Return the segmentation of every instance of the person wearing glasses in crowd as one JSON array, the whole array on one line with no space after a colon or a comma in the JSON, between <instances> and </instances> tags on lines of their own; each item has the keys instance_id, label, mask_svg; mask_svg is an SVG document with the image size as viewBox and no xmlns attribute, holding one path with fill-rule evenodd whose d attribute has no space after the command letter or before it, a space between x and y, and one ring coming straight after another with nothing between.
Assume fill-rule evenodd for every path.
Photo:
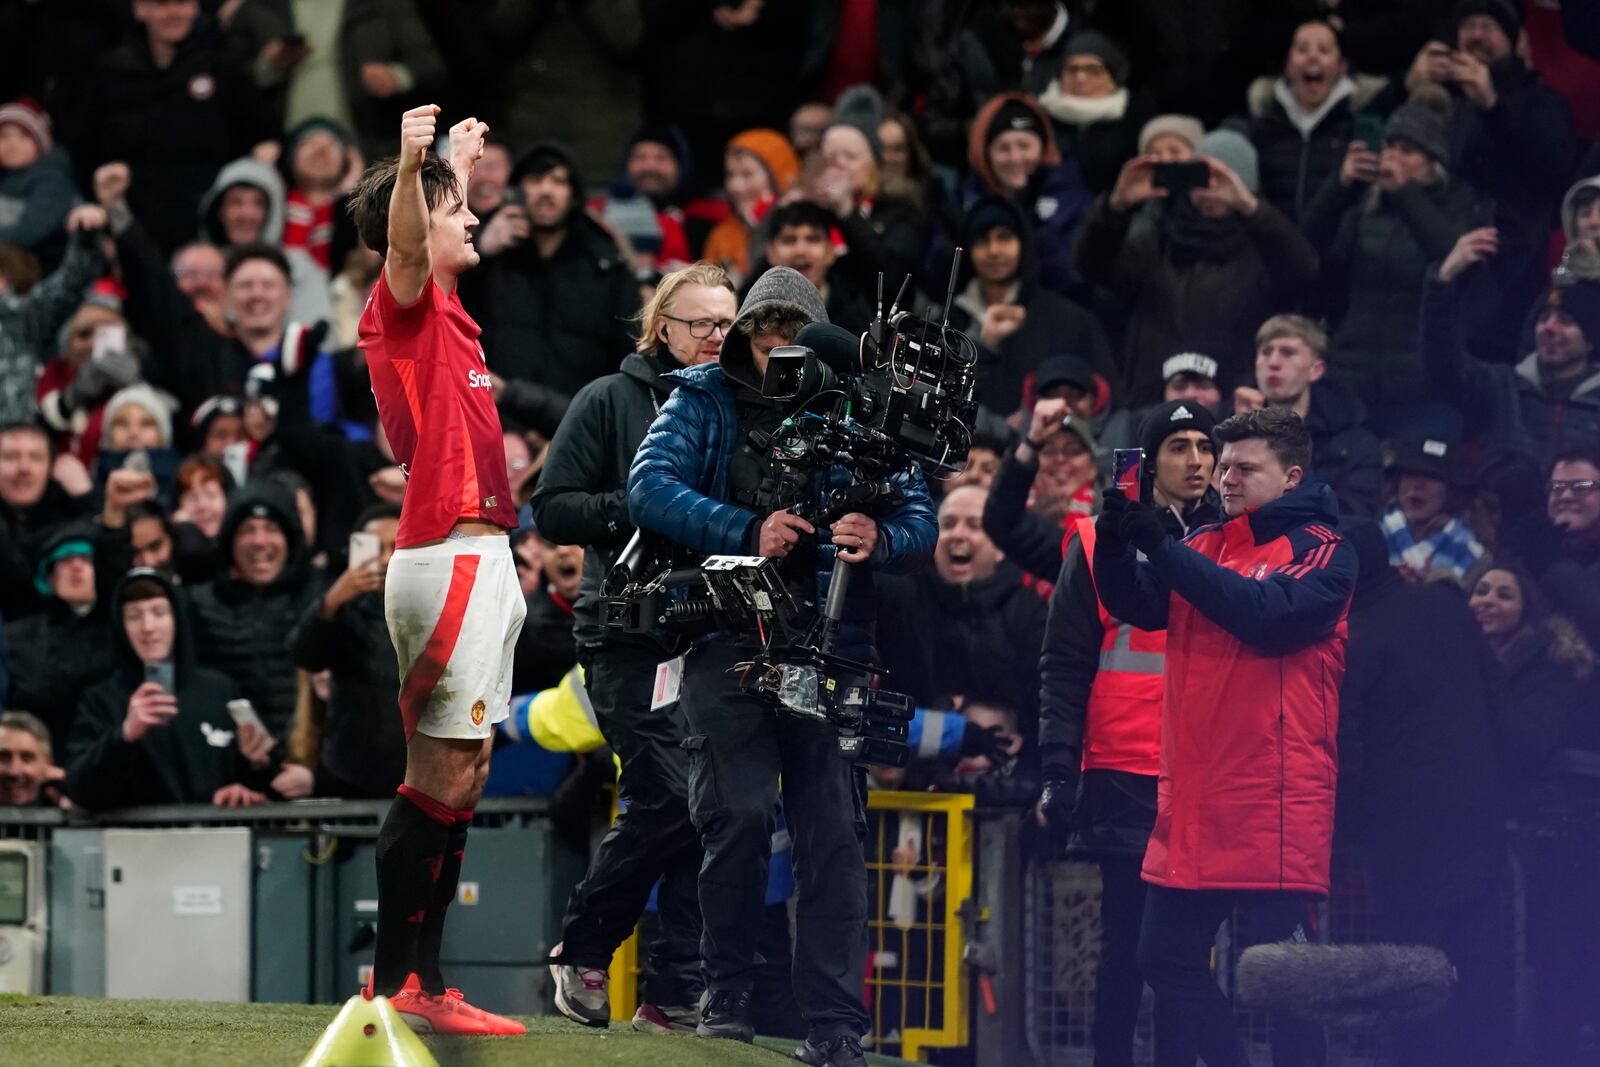
<instances>
[{"instance_id":1,"label":"person wearing glasses in crowd","mask_svg":"<svg viewBox=\"0 0 1600 1067\"><path fill-rule=\"evenodd\" d=\"M1508 536L1510 553L1527 565L1535 574L1553 609L1576 623L1590 647L1600 649L1600 448L1590 447L1564 450L1552 461L1546 481L1547 503L1543 522L1534 517L1514 527ZM1582 732L1600 739L1600 718L1595 718Z\"/></svg>"},{"instance_id":2,"label":"person wearing glasses in crowd","mask_svg":"<svg viewBox=\"0 0 1600 1067\"><path fill-rule=\"evenodd\" d=\"M633 930L653 888L659 883L657 932L647 945L641 1003L632 1025L643 1032L693 1031L698 1022L700 913L697 889L702 852L688 809L689 754L680 746L688 732L677 702L655 699L656 679L683 650L671 636L626 634L604 628L598 603L601 584L634 531L626 497L629 465L674 385L662 377L671 370L716 362L737 310L733 285L721 266L701 262L665 276L638 317L639 337L618 371L580 389L550 445L532 505L540 534L556 543L585 546L583 574L572 616L586 688L600 730L622 763L618 818L592 858L588 874L572 893L560 944L552 957L556 1007L568 1018L588 1026L606 1027L611 1017L606 971L618 946Z\"/></svg>"}]
</instances>

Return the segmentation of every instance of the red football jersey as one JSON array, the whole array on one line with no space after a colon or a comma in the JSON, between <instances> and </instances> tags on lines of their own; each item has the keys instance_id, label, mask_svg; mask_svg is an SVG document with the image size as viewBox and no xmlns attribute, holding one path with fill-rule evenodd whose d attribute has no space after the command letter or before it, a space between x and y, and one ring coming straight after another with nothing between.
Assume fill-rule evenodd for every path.
<instances>
[{"instance_id":1,"label":"red football jersey","mask_svg":"<svg viewBox=\"0 0 1600 1067\"><path fill-rule=\"evenodd\" d=\"M395 457L408 477L397 537L398 548L446 537L456 522L465 519L491 522L510 530L519 526L507 475L501 426L479 338L480 328L464 310L455 291L447 295L430 279L415 304L402 308L388 287L386 271L381 272L358 326L380 418Z\"/></svg>"}]
</instances>

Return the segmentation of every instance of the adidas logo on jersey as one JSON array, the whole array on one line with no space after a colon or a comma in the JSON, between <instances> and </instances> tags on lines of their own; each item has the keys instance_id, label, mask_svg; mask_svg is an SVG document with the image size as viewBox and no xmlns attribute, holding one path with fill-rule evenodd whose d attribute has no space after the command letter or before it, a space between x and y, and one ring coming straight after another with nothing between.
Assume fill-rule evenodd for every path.
<instances>
[{"instance_id":1,"label":"adidas logo on jersey","mask_svg":"<svg viewBox=\"0 0 1600 1067\"><path fill-rule=\"evenodd\" d=\"M474 370L469 370L468 381L469 388L475 388L492 389L492 384L491 374Z\"/></svg>"}]
</instances>

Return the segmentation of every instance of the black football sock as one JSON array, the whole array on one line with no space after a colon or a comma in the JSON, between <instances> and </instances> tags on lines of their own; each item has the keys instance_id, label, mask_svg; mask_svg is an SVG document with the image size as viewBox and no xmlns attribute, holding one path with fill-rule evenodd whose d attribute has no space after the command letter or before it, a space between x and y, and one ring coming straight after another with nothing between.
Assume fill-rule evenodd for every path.
<instances>
[{"instance_id":1,"label":"black football sock","mask_svg":"<svg viewBox=\"0 0 1600 1067\"><path fill-rule=\"evenodd\" d=\"M402 786L381 828L377 844L378 922L374 958L373 993L392 997L417 968L419 939L435 890L455 812L417 791ZM440 810L452 813L448 821L439 821Z\"/></svg>"},{"instance_id":2,"label":"black football sock","mask_svg":"<svg viewBox=\"0 0 1600 1067\"><path fill-rule=\"evenodd\" d=\"M441 970L440 959L443 931L448 908L456 896L471 816L470 812L458 812L463 818L453 823L449 830L441 867L431 903L420 930L417 947L416 968L423 990L434 995L442 995L446 988Z\"/></svg>"}]
</instances>

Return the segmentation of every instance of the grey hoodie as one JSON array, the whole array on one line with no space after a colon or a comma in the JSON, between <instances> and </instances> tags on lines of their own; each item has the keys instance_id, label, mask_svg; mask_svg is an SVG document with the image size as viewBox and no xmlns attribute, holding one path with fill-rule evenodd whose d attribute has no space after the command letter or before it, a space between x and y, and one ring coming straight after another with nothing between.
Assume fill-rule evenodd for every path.
<instances>
[{"instance_id":1,"label":"grey hoodie","mask_svg":"<svg viewBox=\"0 0 1600 1067\"><path fill-rule=\"evenodd\" d=\"M229 243L218 216L223 192L234 186L250 186L264 191L268 204L267 218L260 237L260 242L281 247L286 213L286 190L281 176L274 168L249 157L242 157L224 165L199 204L199 227L201 239L227 250ZM332 320L332 307L329 292L329 275L302 249L283 248L290 265L294 292L287 320L309 326Z\"/></svg>"}]
</instances>

